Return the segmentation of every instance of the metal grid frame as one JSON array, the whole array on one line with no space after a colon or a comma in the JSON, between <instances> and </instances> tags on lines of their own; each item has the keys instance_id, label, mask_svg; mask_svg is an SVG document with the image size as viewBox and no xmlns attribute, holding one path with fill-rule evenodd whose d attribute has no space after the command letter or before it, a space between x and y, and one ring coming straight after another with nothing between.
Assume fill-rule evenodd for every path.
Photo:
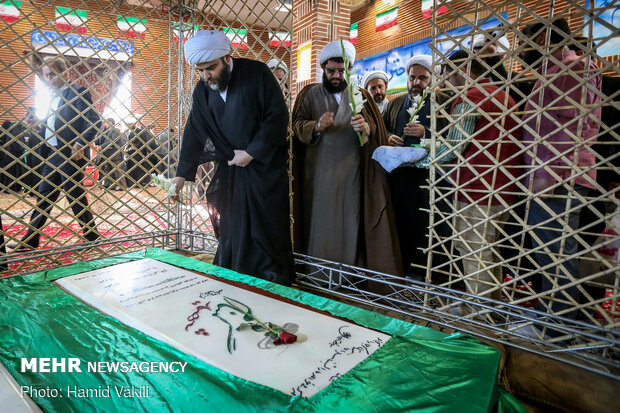
<instances>
[{"instance_id":1,"label":"metal grid frame","mask_svg":"<svg viewBox=\"0 0 620 413\"><path fill-rule=\"evenodd\" d=\"M462 331L569 363L617 379L620 339L614 312L605 312L602 304L619 297L618 263L606 260L596 250L617 241L618 237L611 237L602 244L592 245L579 238L583 248L577 256L593 255L588 259L603 262L608 268L579 280L577 284L591 283L608 274L614 274L614 283L601 283L612 288L612 297L590 298L587 303L573 303L578 310L598 310L603 316L603 321L588 316L583 322L566 319L562 315L538 313L521 305L546 293L538 292L526 281L541 268L527 269L520 261L534 263L533 250L525 247L523 239L528 230L527 226L512 236L520 239L514 246L518 263L513 267L518 276L494 286L506 295L508 302L500 302L457 290L464 277L452 243L459 233L446 238L437 229L440 223L450 223L457 211L446 212L437 208L435 201L448 198L454 190L443 181L432 178L428 185L431 197L429 240L427 251L429 259L424 283L411 282L401 278L301 255L295 256L299 267L297 284L303 288L356 302L374 309L394 312L417 323L425 322ZM170 47L150 61L168 81L167 90L137 103L146 112L156 108L165 99L168 110L155 113L157 119L165 119L165 127L176 126L180 131L191 106L191 94L197 77L183 61L182 40L193 32L195 26L219 29L231 24L238 15L245 13L250 19L234 26L250 31L259 26L256 47L244 52L237 50L236 55L265 59L279 56L262 40L268 28L293 31L287 21L292 11L279 15L271 10L271 2L260 0L256 3L243 0L231 2L170 2L166 13L148 6L150 2L137 0L130 3L127 13L144 9L150 18L165 21L169 30L164 33L153 31L153 37L143 45L147 49L165 38ZM95 202L102 202L109 214L135 212L141 220L148 220L152 213L166 224L164 229L143 225L147 230L132 234L121 224L112 225L119 233L102 241L46 248L28 253L13 253L2 257L7 264L20 264L13 272L23 273L63 264L67 254L74 254L72 259L90 259L151 246L214 253L217 243L208 221L208 212L202 207L197 185L188 185L184 193L187 206L171 205L162 197L157 197L145 187L127 197L107 193L97 187L89 192ZM503 34L512 33L535 17L548 23L553 16L590 15L577 29L588 27L592 33L592 23L602 11L587 12L577 0L566 1L578 11L556 10L552 1L546 17L534 13L544 2L528 5L518 4L517 17L507 21L496 11L503 8L490 7L480 0L473 0L463 8L447 3L449 17L432 17L433 36L436 40L453 23L473 25L475 32L491 38L491 34L476 29L480 16L494 16L504 21ZM518 323L549 328L561 334L555 338L525 336L513 327ZM603 190L599 195L582 198L586 207L604 199L619 207L616 190ZM582 47L590 59L600 62L599 72L620 74L617 64L606 60ZM83 0L77 8L88 9L92 3L102 8L111 16L119 10L113 3ZM168 139L166 146L166 169L175 163L179 143ZM385 296L368 291L364 281L369 279L387 286L390 292ZM35 27L39 26L41 3L23 16ZM2 41L2 46L11 50L17 49L14 42L22 40L11 24L0 32L12 31L16 40ZM618 172L611 159L597 155L596 167ZM49 218L76 238L79 234L53 212ZM580 229L579 235L594 235L587 231L609 217L598 212L595 221ZM16 80L4 89L9 91L11 86L25 81L13 66L4 65L2 71L11 73ZM431 108L433 115L451 118L449 105L435 105ZM455 165L431 164L431 178L438 172L448 173ZM142 212L133 206L147 193L153 203ZM507 49L508 67L519 67L524 61ZM442 62L447 54L435 40L433 57L436 62ZM469 308L468 315L459 317L449 311L457 303ZM18 191L8 191L19 202L26 202L30 208L35 207L32 198L24 200ZM617 92L612 96L604 96L600 106L616 105ZM447 264L433 266L434 256L450 256ZM6 214L11 220L27 225L27 218L10 213ZM448 143L440 131L433 131L433 142ZM104 27L91 35L113 37L109 28ZM511 34L511 50L518 50L518 35ZM33 71L29 58L17 55L17 63L24 63ZM533 200L531 196L514 205L503 205L509 210ZM16 107L0 103L3 113L10 113ZM447 37L456 44L465 43L468 38ZM617 133L604 124L602 129L620 140ZM157 85L146 75L145 84L157 89ZM616 28L613 32L600 42L619 36ZM292 52L289 46L287 65L291 68ZM23 108L26 100L12 96ZM437 281L437 273L447 277L447 281ZM484 265L482 271L500 264ZM528 188L520 184L520 191L526 193ZM454 68L469 66L467 61ZM31 147L27 154L36 155ZM18 239L11 234L8 241ZM477 249L471 248L469 253L473 255ZM462 155L457 162L464 163Z\"/></svg>"}]
</instances>

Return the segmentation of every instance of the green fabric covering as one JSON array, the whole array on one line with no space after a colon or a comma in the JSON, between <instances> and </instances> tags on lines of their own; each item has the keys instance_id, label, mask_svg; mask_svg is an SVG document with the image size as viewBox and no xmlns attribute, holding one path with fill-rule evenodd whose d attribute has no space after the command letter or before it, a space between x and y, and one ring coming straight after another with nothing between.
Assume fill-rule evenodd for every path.
<instances>
[{"instance_id":1,"label":"green fabric covering","mask_svg":"<svg viewBox=\"0 0 620 413\"><path fill-rule=\"evenodd\" d=\"M496 387L500 353L495 349L463 334L447 334L241 274L160 249L150 249L3 280L0 284L0 361L21 385L44 389L60 389L65 398L33 397L45 411L56 412L74 411L83 412L95 411L122 412L128 411L177 412L201 409L210 412L286 411L295 412L321 412L332 411L361 413L379 411L478 412L491 411L496 405L499 412L521 412L525 410L512 396ZM384 332L394 336L384 346L318 394L308 399L290 396L276 390L235 377L129 327L83 303L50 282L62 277L142 258L147 258L245 283ZM84 368L82 373L20 373L20 359L37 357L80 358L83 367L87 361L188 361L185 373L91 373ZM111 387L111 397L85 398L68 398L67 386L95 389ZM149 387L149 398L118 398L114 392L114 386L145 386Z\"/></svg>"}]
</instances>

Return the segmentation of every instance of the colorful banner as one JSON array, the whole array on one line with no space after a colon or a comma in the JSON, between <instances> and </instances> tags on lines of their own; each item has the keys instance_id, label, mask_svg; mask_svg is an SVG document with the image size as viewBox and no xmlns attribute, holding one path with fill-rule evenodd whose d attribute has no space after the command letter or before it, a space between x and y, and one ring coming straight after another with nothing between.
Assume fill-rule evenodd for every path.
<instances>
[{"instance_id":1,"label":"colorful banner","mask_svg":"<svg viewBox=\"0 0 620 413\"><path fill-rule=\"evenodd\" d=\"M69 47L89 49L95 51L104 50L109 52L112 56L118 53L123 53L130 56L134 54L135 50L132 42L124 40L102 38L96 37L87 37L76 34L60 34L56 32L46 31L34 31L31 35L31 44L41 46L53 45L57 48L62 47Z\"/></svg>"},{"instance_id":2,"label":"colorful banner","mask_svg":"<svg viewBox=\"0 0 620 413\"><path fill-rule=\"evenodd\" d=\"M19 20L20 10L22 1L5 1L0 3L0 16L5 22L9 23L13 23Z\"/></svg>"},{"instance_id":3,"label":"colorful banner","mask_svg":"<svg viewBox=\"0 0 620 413\"><path fill-rule=\"evenodd\" d=\"M358 23L357 23L350 25L350 41L352 44L356 44L358 40Z\"/></svg>"},{"instance_id":4,"label":"colorful banner","mask_svg":"<svg viewBox=\"0 0 620 413\"><path fill-rule=\"evenodd\" d=\"M407 88L407 75L405 71L406 62L414 55L424 54L433 55L430 46L433 38L429 37L419 41L403 46L372 56L362 59L356 61L354 65L355 75L359 83L366 72L374 70L381 70L387 73L389 78L387 95L391 95L406 92ZM450 53L450 50L457 50L453 41L440 41L447 38L446 34L441 34L438 38L436 43L437 47L442 54ZM476 30L477 34L481 30L491 29L500 25L501 21L496 18L490 18L485 20L479 21ZM457 36L463 38L472 38L465 35L475 29L470 26L464 26L447 31L450 36ZM507 19L507 13L503 13L502 17ZM462 45L469 48L469 43Z\"/></svg>"},{"instance_id":5,"label":"colorful banner","mask_svg":"<svg viewBox=\"0 0 620 413\"><path fill-rule=\"evenodd\" d=\"M421 9L423 18L431 18L433 14L433 6L434 0L422 0ZM446 13L450 11L447 6L441 5L435 12L436 16ZM447 3L452 0L444 0L443 3Z\"/></svg>"},{"instance_id":6,"label":"colorful banner","mask_svg":"<svg viewBox=\"0 0 620 413\"><path fill-rule=\"evenodd\" d=\"M272 33L269 45L271 47L278 47L282 46L289 47L291 46L291 36L289 32L275 32L277 33Z\"/></svg>"},{"instance_id":7,"label":"colorful banner","mask_svg":"<svg viewBox=\"0 0 620 413\"><path fill-rule=\"evenodd\" d=\"M398 24L397 15L398 17L398 7L389 10L385 12L381 13L376 16L376 27L375 31L378 32L385 30Z\"/></svg>"},{"instance_id":8,"label":"colorful banner","mask_svg":"<svg viewBox=\"0 0 620 413\"><path fill-rule=\"evenodd\" d=\"M592 36L590 33L590 24L584 23L583 34L585 38L593 38L596 46L596 53L600 56L608 56L620 54L620 36L618 33L618 27L620 27L620 7L615 7L618 3L614 4L614 2L609 0L594 0L594 8L593 12L596 18L592 18ZM585 0L585 8L589 10L591 5L591 0ZM611 27L617 28L613 33Z\"/></svg>"},{"instance_id":9,"label":"colorful banner","mask_svg":"<svg viewBox=\"0 0 620 413\"><path fill-rule=\"evenodd\" d=\"M145 38L146 26L146 19L141 19L134 17L128 17L117 15L117 26L119 30L119 35L123 35L134 38L139 36L142 40Z\"/></svg>"},{"instance_id":10,"label":"colorful banner","mask_svg":"<svg viewBox=\"0 0 620 413\"><path fill-rule=\"evenodd\" d=\"M247 42L247 29L242 29L224 28L223 30L228 38L230 39L233 48L244 49L248 49Z\"/></svg>"},{"instance_id":11,"label":"colorful banner","mask_svg":"<svg viewBox=\"0 0 620 413\"><path fill-rule=\"evenodd\" d=\"M84 35L87 31L86 23L87 17L87 11L81 10L73 10L69 8L59 7L55 7L56 29L63 31L70 31L75 29L79 33Z\"/></svg>"},{"instance_id":12,"label":"colorful banner","mask_svg":"<svg viewBox=\"0 0 620 413\"><path fill-rule=\"evenodd\" d=\"M189 38L193 36L199 29L199 25L193 25L189 23L183 23L182 25L178 23L173 23L172 28L173 26L173 42L178 43L180 36L180 32L183 31L184 43Z\"/></svg>"}]
</instances>

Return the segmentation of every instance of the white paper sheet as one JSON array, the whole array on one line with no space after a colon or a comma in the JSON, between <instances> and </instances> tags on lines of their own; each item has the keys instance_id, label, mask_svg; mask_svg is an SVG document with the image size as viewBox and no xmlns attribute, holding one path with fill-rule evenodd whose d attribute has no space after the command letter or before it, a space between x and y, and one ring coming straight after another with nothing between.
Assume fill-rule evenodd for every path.
<instances>
[{"instance_id":1,"label":"white paper sheet","mask_svg":"<svg viewBox=\"0 0 620 413\"><path fill-rule=\"evenodd\" d=\"M144 259L67 277L57 281L59 285L85 302L116 318L124 323L173 346L235 376L271 387L292 395L312 396L359 363L387 342L391 336L321 314L150 259ZM245 322L241 313L227 305L217 307L228 302L244 309L250 308L253 315L263 322L272 322L297 335L299 339L295 344L275 346L263 333L249 329L237 332L236 327Z\"/></svg>"}]
</instances>

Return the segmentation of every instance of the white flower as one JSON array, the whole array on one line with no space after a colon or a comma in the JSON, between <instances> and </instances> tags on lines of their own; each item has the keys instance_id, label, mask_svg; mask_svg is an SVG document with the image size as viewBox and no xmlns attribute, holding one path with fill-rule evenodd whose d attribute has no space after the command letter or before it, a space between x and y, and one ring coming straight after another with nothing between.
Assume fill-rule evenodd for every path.
<instances>
[{"instance_id":1,"label":"white flower","mask_svg":"<svg viewBox=\"0 0 620 413\"><path fill-rule=\"evenodd\" d=\"M156 186L164 190L168 196L176 196L176 184L171 182L170 178L167 178L162 174L157 175L152 172L151 176Z\"/></svg>"},{"instance_id":2,"label":"white flower","mask_svg":"<svg viewBox=\"0 0 620 413\"><path fill-rule=\"evenodd\" d=\"M362 112L363 106L366 101L363 97L362 93L358 91L358 92L353 95L353 102L355 103L350 103L351 108L357 113L354 114L358 114Z\"/></svg>"},{"instance_id":3,"label":"white flower","mask_svg":"<svg viewBox=\"0 0 620 413\"><path fill-rule=\"evenodd\" d=\"M426 149L430 154L431 148L431 139L421 139L420 142L420 147ZM440 146L440 144L439 142L435 142L435 149L438 150Z\"/></svg>"}]
</instances>

